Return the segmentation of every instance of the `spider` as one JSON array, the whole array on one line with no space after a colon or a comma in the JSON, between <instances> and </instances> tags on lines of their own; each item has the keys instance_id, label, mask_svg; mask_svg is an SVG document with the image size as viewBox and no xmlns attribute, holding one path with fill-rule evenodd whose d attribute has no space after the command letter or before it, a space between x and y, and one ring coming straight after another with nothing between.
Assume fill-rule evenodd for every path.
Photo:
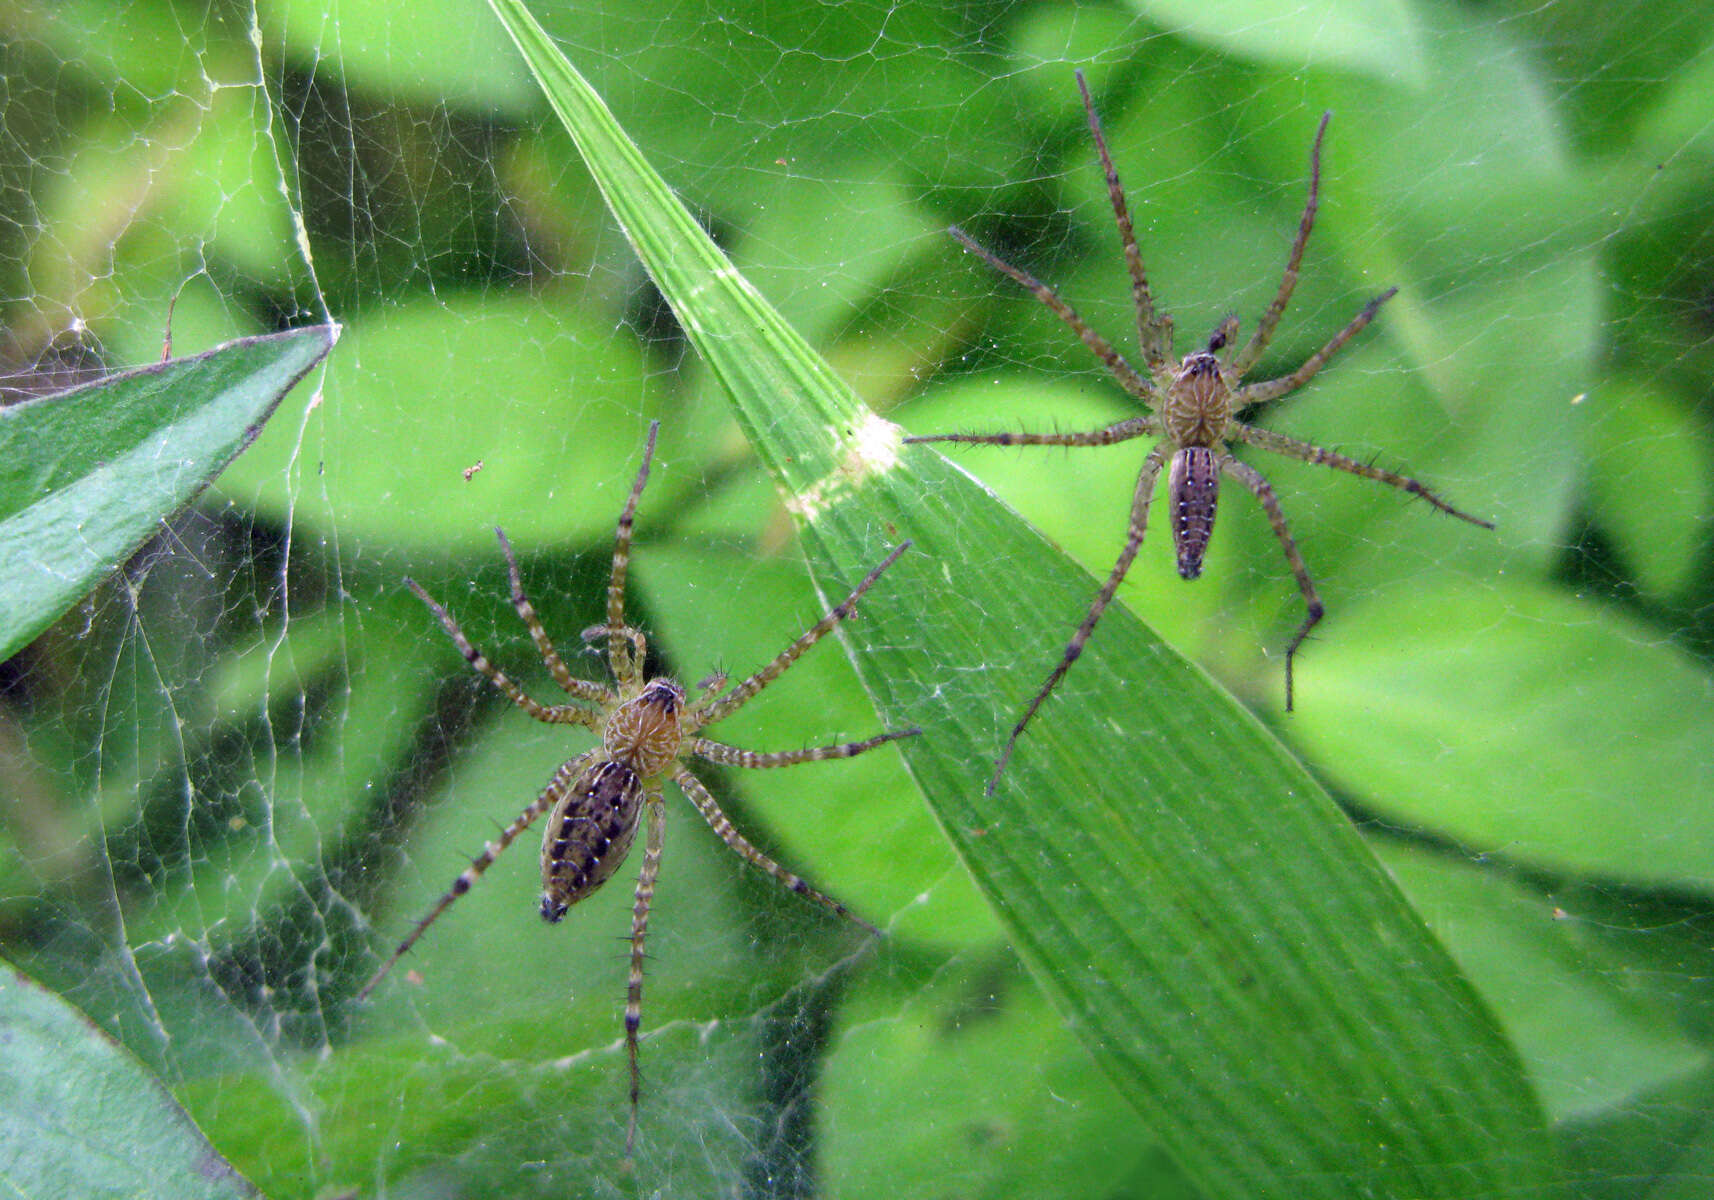
<instances>
[{"instance_id":1,"label":"spider","mask_svg":"<svg viewBox=\"0 0 1714 1200\"><path fill-rule=\"evenodd\" d=\"M1291 297L1317 210L1322 142L1331 114L1322 115L1312 146L1308 197L1276 296L1245 346L1228 362L1220 356L1238 334L1237 318L1226 317L1201 349L1179 359L1172 357L1172 317L1156 312L1123 191L1082 71L1075 73L1094 143L1103 168L1132 286L1140 348L1149 374L1143 375L1048 286L991 253L955 225L949 231L965 248L1030 291L1075 332L1121 386L1151 411L1098 430L1066 434L949 434L908 437L907 442L955 442L998 445L1101 446L1150 435L1160 439L1145 457L1133 495L1125 546L1058 663L1017 721L996 762L986 790L992 795L1023 731L1080 654L1127 573L1141 545L1157 477L1170 458L1168 495L1178 571L1188 581L1198 577L1213 528L1220 475L1228 475L1246 487L1261 504L1298 584L1308 613L1286 647L1286 709L1293 707L1293 661L1296 652L1325 611L1285 521L1275 492L1260 472L1228 454L1226 446L1235 441L1384 483L1421 497L1441 511L1489 530L1493 524L1458 510L1416 480L1235 419L1239 412L1290 393L1308 383L1337 351L1366 327L1397 288L1389 288L1369 302L1339 333L1289 375L1255 384L1240 382L1262 356Z\"/></svg>"},{"instance_id":2,"label":"spider","mask_svg":"<svg viewBox=\"0 0 1714 1200\"><path fill-rule=\"evenodd\" d=\"M572 677L524 593L517 561L505 533L495 529L508 567L512 602L550 673L572 702L540 705L478 652L446 610L409 577L404 582L426 604L470 665L530 716L548 724L582 725L600 735L602 744L563 763L540 794L470 864L361 989L362 1000L455 900L465 894L504 850L544 814L550 814L543 838L541 916L558 923L571 905L597 890L625 861L646 810L647 829L643 863L635 890L624 1028L630 1078L626 1155L631 1153L635 1139L640 1089L639 1049L645 934L661 860L665 819L661 782L671 777L721 840L734 852L784 886L874 934L880 931L758 850L735 829L707 788L682 761L687 755L742 768L771 768L855 755L921 731L915 728L879 734L864 741L762 754L698 736L698 730L733 714L855 610L856 603L911 544L904 541L873 568L847 597L761 669L722 695L728 678L722 673L700 683L695 700L671 677L644 678L645 636L624 622L624 597L634 514L649 473L659 424L651 423L642 462L618 522L605 621L582 632L583 641L607 642L607 659L617 689Z\"/></svg>"}]
</instances>

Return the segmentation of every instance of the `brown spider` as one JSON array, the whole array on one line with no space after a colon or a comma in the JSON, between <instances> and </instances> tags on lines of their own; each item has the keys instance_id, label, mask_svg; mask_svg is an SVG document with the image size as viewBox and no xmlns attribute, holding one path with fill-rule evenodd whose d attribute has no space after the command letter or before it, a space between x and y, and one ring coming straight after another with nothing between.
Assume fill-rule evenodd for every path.
<instances>
[{"instance_id":1,"label":"brown spider","mask_svg":"<svg viewBox=\"0 0 1714 1200\"><path fill-rule=\"evenodd\" d=\"M625 624L623 605L634 513L648 475L659 426L650 425L642 464L618 522L605 623L583 631L584 641L607 639L608 662L618 690L572 677L525 595L514 553L504 533L495 529L509 569L512 603L552 676L574 702L556 705L539 705L476 650L447 611L409 577L405 584L427 605L469 663L520 708L544 723L581 725L599 734L602 744L563 763L540 793L469 866L358 993L364 999L440 915L469 889L502 852L544 813L550 814L543 838L541 914L548 922L559 922L570 906L598 889L624 862L646 808L648 820L644 858L635 893L624 1026L630 1073L630 1108L626 1141L627 1156L634 1143L640 1089L639 1046L645 934L662 852L665 814L661 783L671 777L727 847L792 891L808 898L875 935L879 930L762 853L737 832L708 790L681 760L688 755L742 768L769 768L854 755L921 730L884 733L860 742L762 754L697 736L697 731L734 713L856 609L856 603L911 543L903 542L863 578L851 594L764 667L722 696L725 674L701 682L694 702L673 678L643 676L646 642L642 632Z\"/></svg>"},{"instance_id":2,"label":"brown spider","mask_svg":"<svg viewBox=\"0 0 1714 1200\"><path fill-rule=\"evenodd\" d=\"M1049 287L983 248L956 226L948 231L969 250L1026 288L1070 326L1124 389L1152 411L1098 430L1068 434L955 434L909 437L908 442L957 442L1000 445L1097 446L1149 435L1161 438L1144 459L1133 496L1126 544L1058 664L1030 702L999 755L987 789L992 795L1024 729L1080 654L1140 548L1156 480L1170 453L1169 500L1179 574L1188 581L1199 576L1214 523L1220 474L1230 475L1249 489L1263 507L1300 588L1308 613L1286 648L1286 709L1293 708L1293 656L1325 612L1270 485L1258 471L1228 454L1226 447L1232 440L1379 481L1423 497L1437 509L1487 529L1494 525L1453 508L1420 482L1235 419L1237 412L1276 399L1304 386L1340 348L1365 327L1397 289L1390 288L1369 302L1347 326L1288 376L1257 383L1240 383L1262 356L1291 297L1317 209L1322 139L1331 114L1323 114L1313 142L1308 197L1277 294L1245 347L1227 364L1217 356L1237 336L1237 318L1225 318L1202 349L1179 360L1171 355L1171 316L1156 313L1123 191L1081 70L1075 75L1107 183L1132 284L1140 346L1149 375L1141 374Z\"/></svg>"}]
</instances>

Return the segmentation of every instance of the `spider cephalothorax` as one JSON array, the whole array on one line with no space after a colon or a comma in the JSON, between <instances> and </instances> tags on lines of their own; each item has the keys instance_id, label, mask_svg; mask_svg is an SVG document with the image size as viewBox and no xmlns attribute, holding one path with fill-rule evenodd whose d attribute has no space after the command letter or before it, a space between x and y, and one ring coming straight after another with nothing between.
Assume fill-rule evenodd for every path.
<instances>
[{"instance_id":1,"label":"spider cephalothorax","mask_svg":"<svg viewBox=\"0 0 1714 1200\"><path fill-rule=\"evenodd\" d=\"M1287 376L1247 385L1241 381L1261 358L1290 299L1317 210L1322 142L1330 116L1324 113L1313 141L1308 199L1275 298L1242 350L1228 362L1220 356L1238 334L1237 319L1227 317L1202 349L1177 361L1171 352L1172 319L1156 312L1124 194L1082 72L1076 74L1092 135L1103 169L1132 285L1140 347L1147 374L1139 371L1052 290L1032 275L998 258L956 227L949 232L968 249L1033 293L1070 327L1123 388L1150 411L1093 432L1066 434L950 434L910 437L906 441L1020 445L1097 446L1148 436L1160 439L1144 459L1132 501L1124 549L1058 663L1027 706L998 757L988 788L992 793L1022 732L1079 655L1141 547L1157 477L1167 462L1170 520L1180 576L1188 580L1199 577L1213 527L1222 474L1244 485L1263 507L1304 598L1307 614L1286 648L1286 708L1293 707L1293 656L1325 612L1271 486L1259 472L1228 453L1229 443L1240 442L1384 483L1422 497L1439 510L1488 529L1493 525L1450 506L1418 481L1238 420L1243 410L1279 398L1306 384L1342 346L1367 326L1396 289L1390 288L1373 299L1328 343Z\"/></svg>"}]
</instances>

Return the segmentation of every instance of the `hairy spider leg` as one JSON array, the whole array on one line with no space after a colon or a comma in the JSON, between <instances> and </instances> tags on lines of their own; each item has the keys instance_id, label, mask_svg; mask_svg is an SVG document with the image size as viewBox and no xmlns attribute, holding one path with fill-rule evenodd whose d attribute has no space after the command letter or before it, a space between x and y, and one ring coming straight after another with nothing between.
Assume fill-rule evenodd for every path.
<instances>
[{"instance_id":1,"label":"hairy spider leg","mask_svg":"<svg viewBox=\"0 0 1714 1200\"><path fill-rule=\"evenodd\" d=\"M520 572L513 549L502 529L496 527L494 531L500 543L507 565L513 607L525 625L542 660L559 686L570 695L599 705L607 703L613 694L602 685L574 678L557 652L524 590Z\"/></svg>"},{"instance_id":2,"label":"hairy spider leg","mask_svg":"<svg viewBox=\"0 0 1714 1200\"><path fill-rule=\"evenodd\" d=\"M766 666L744 680L723 697L716 699L711 692L706 704L700 702L692 711L692 719L697 726L715 723L734 712L787 670L798 658L840 623L855 613L857 601L876 583L881 576L912 544L908 538L896 547L864 577L848 596L790 644Z\"/></svg>"},{"instance_id":3,"label":"hairy spider leg","mask_svg":"<svg viewBox=\"0 0 1714 1200\"><path fill-rule=\"evenodd\" d=\"M1276 296L1264 314L1247 344L1232 362L1230 370L1235 377L1243 376L1260 360L1289 302L1298 280L1302 257L1314 224L1318 208L1322 143L1332 114L1324 111L1317 129L1311 151L1308 194L1300 222ZM1397 288L1388 290L1388 297Z\"/></svg>"},{"instance_id":4,"label":"hairy spider leg","mask_svg":"<svg viewBox=\"0 0 1714 1200\"><path fill-rule=\"evenodd\" d=\"M649 914L659 874L665 831L665 804L659 787L648 789L645 794L647 821L645 852L634 895L630 957L624 1025L629 1071L629 1107L625 1148L627 1158L633 1153L641 1096L640 1050L641 1011L643 990L644 948Z\"/></svg>"},{"instance_id":5,"label":"hairy spider leg","mask_svg":"<svg viewBox=\"0 0 1714 1200\"><path fill-rule=\"evenodd\" d=\"M1398 292L1396 287L1391 287L1373 299L1338 333L1294 371L1280 378L1244 385L1233 392L1232 409L1237 412L1271 401L1294 391L1308 383L1340 349L1371 322L1381 306Z\"/></svg>"},{"instance_id":6,"label":"hairy spider leg","mask_svg":"<svg viewBox=\"0 0 1714 1200\"><path fill-rule=\"evenodd\" d=\"M451 904L469 891L500 854L541 816L552 809L581 776L587 766L599 754L595 749L563 763L535 801L515 818L495 841L486 843L484 849L456 879L428 913L418 921L411 932L357 993L357 1000L364 1000Z\"/></svg>"},{"instance_id":7,"label":"hairy spider leg","mask_svg":"<svg viewBox=\"0 0 1714 1200\"><path fill-rule=\"evenodd\" d=\"M611 576L607 596L610 666L622 693L642 683L642 663L641 635L637 637L637 654L633 657L633 642L625 633L624 612L624 596L635 513L642 492L646 484L657 440L660 421L656 420L649 423L644 452L637 476L618 520Z\"/></svg>"},{"instance_id":8,"label":"hairy spider leg","mask_svg":"<svg viewBox=\"0 0 1714 1200\"><path fill-rule=\"evenodd\" d=\"M1145 362L1152 373L1166 369L1172 354L1172 319L1164 314L1156 315L1144 264L1121 182L1111 157L1082 69L1077 69L1075 76L1085 109L1088 125L1105 175L1109 196L1119 231L1125 260L1131 279L1139 346Z\"/></svg>"},{"instance_id":9,"label":"hairy spider leg","mask_svg":"<svg viewBox=\"0 0 1714 1200\"><path fill-rule=\"evenodd\" d=\"M1291 535L1274 490L1260 472L1227 455L1220 464L1222 472L1238 480L1250 490L1262 507L1295 577L1306 608L1306 616L1288 644L1285 654L1286 711L1292 711L1294 702L1294 661L1297 650L1324 614L1324 608L1301 555Z\"/></svg>"},{"instance_id":10,"label":"hairy spider leg","mask_svg":"<svg viewBox=\"0 0 1714 1200\"><path fill-rule=\"evenodd\" d=\"M1011 732L996 762L985 789L988 796L992 796L1022 734L1047 698L1080 656L1094 629L1122 583L1144 539L1149 508L1157 479L1165 459L1162 446L1156 445L1146 457L1135 488L1125 544L1109 575L1065 649L1061 660L1038 690Z\"/></svg>"},{"instance_id":11,"label":"hairy spider leg","mask_svg":"<svg viewBox=\"0 0 1714 1200\"><path fill-rule=\"evenodd\" d=\"M1313 465L1326 466L1342 472L1383 483L1412 495L1418 496L1440 511L1489 531L1497 528L1493 522L1474 516L1455 507L1418 480L1326 450L1312 444L1271 431L1234 421L1229 434L1235 439Z\"/></svg>"},{"instance_id":12,"label":"hairy spider leg","mask_svg":"<svg viewBox=\"0 0 1714 1200\"><path fill-rule=\"evenodd\" d=\"M1087 324L1059 294L1026 271L1005 261L983 247L955 224L947 229L949 234L992 267L1011 278L1033 294L1068 325L1128 392L1146 402L1151 401L1156 391L1154 384L1142 375L1097 331ZM907 442L919 441L952 440L944 436L906 438Z\"/></svg>"}]
</instances>

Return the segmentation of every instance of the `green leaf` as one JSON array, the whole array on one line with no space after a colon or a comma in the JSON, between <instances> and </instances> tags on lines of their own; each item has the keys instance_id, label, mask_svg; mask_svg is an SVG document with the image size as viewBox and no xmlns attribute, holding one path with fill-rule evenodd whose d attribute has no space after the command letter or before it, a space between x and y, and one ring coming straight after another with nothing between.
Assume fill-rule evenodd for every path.
<instances>
[{"instance_id":1,"label":"green leaf","mask_svg":"<svg viewBox=\"0 0 1714 1200\"><path fill-rule=\"evenodd\" d=\"M1247 58L1286 64L1299 71L1311 65L1361 72L1390 83L1421 83L1426 77L1422 47L1423 31L1411 6L1399 0L1359 3L1352 0L1317 0L1284 7L1261 0L1232 0L1215 6L1190 0L1131 0L1131 6L1173 33Z\"/></svg>"},{"instance_id":2,"label":"green leaf","mask_svg":"<svg viewBox=\"0 0 1714 1200\"><path fill-rule=\"evenodd\" d=\"M261 1194L217 1153L162 1085L137 1060L68 1003L10 965L0 961L0 1124L0 1175L7 1195L25 1197L121 1195L140 1198L253 1197Z\"/></svg>"},{"instance_id":3,"label":"green leaf","mask_svg":"<svg viewBox=\"0 0 1714 1200\"><path fill-rule=\"evenodd\" d=\"M1555 1121L1621 1111L1632 1097L1707 1068L1710 1056L1676 1022L1671 1006L1639 989L1622 959L1598 946L1583 944L1583 925L1598 918L1581 913L1576 898L1564 898L1569 912L1547 903L1541 895L1498 872L1414 847L1382 842L1377 848L1385 864L1462 966L1494 1004L1537 1080L1550 1117Z\"/></svg>"},{"instance_id":4,"label":"green leaf","mask_svg":"<svg viewBox=\"0 0 1714 1200\"><path fill-rule=\"evenodd\" d=\"M1706 671L1648 627L1614 607L1574 599L1542 586L1505 580L1484 591L1438 588L1416 592L1407 607L1372 601L1339 616L1338 635L1317 648L1317 704L1297 714L1293 727L1336 781L1390 816L1456 839L1463 846L1559 871L1714 893L1714 816L1705 800L1714 744L1714 711L1707 700L1714 685ZM1415 648L1408 658L1385 652L1393 640Z\"/></svg>"},{"instance_id":5,"label":"green leaf","mask_svg":"<svg viewBox=\"0 0 1714 1200\"><path fill-rule=\"evenodd\" d=\"M337 331L332 325L235 341L202 355L146 367L64 393L0 409L0 624L0 662L13 655L125 560L166 518L190 501L252 441L282 398L331 348Z\"/></svg>"},{"instance_id":6,"label":"green leaf","mask_svg":"<svg viewBox=\"0 0 1714 1200\"><path fill-rule=\"evenodd\" d=\"M1512 1050L1440 945L1429 936L1328 797L1262 726L1122 610L1111 611L1080 664L1026 739L996 798L982 791L992 758L1022 702L1048 669L1095 584L937 453L901 446L899 429L869 413L704 235L575 70L514 0L492 0L682 326L729 393L740 421L799 518L808 561L825 595L840 592L903 537L916 544L873 592L847 633L885 726L921 725L903 753L940 824L1060 1014L1183 1167L1213 1196L1374 1194L1442 1196L1545 1190L1550 1166L1540 1113Z\"/></svg>"},{"instance_id":7,"label":"green leaf","mask_svg":"<svg viewBox=\"0 0 1714 1200\"><path fill-rule=\"evenodd\" d=\"M528 80L511 59L504 40L482 14L480 0L419 0L404 8L385 0L354 0L331 11L318 0L282 0L261 9L268 45L283 45L300 69L313 70L327 55L327 38L336 35L344 78L353 84L407 105L445 103L514 118L528 114L535 99Z\"/></svg>"},{"instance_id":8,"label":"green leaf","mask_svg":"<svg viewBox=\"0 0 1714 1200\"><path fill-rule=\"evenodd\" d=\"M824 1160L829 1178L839 1179L842 1198L896 1197L900 1179L929 1181L922 1194L992 1197L1164 1196L1157 1180L1145 1191L1123 1187L1128 1177L1160 1152L1137 1133L1135 1116L1009 955L991 954L928 972L872 973L847 1001L843 1031L819 1089L824 1101L839 1117L827 1124ZM981 1152L947 1155L949 1137Z\"/></svg>"},{"instance_id":9,"label":"green leaf","mask_svg":"<svg viewBox=\"0 0 1714 1200\"><path fill-rule=\"evenodd\" d=\"M608 462L608 447L629 442L655 399L636 343L614 338L595 310L535 295L502 299L456 294L397 307L382 321L356 320L342 336L347 351L330 363L323 384L327 404L314 397L271 428L221 482L221 488L268 517L366 543L450 546L486 554L493 548L492 527L501 523L519 543L605 538L612 520L604 505L558 502L567 480L629 479L629 467L616 474ZM542 427L563 430L570 442L562 445L538 435ZM473 405L484 413L479 423L468 420Z\"/></svg>"},{"instance_id":10,"label":"green leaf","mask_svg":"<svg viewBox=\"0 0 1714 1200\"><path fill-rule=\"evenodd\" d=\"M1607 380L1591 394L1584 435L1589 449L1589 503L1598 522L1610 536L1641 592L1655 600L1666 600L1686 592L1695 582L1710 543L1705 524L1714 507L1714 475L1707 441L1693 412L1650 380L1620 376Z\"/></svg>"}]
</instances>

